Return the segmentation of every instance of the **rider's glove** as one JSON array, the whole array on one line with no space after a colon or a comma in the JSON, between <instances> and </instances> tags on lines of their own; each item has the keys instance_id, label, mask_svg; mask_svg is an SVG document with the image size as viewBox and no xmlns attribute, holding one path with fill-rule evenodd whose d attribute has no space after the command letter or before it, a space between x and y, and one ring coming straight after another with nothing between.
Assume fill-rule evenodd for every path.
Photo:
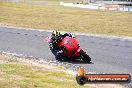
<instances>
[{"instance_id":1,"label":"rider's glove","mask_svg":"<svg viewBox=\"0 0 132 88\"><path fill-rule=\"evenodd\" d=\"M52 50L53 48L53 44L51 42L49 45Z\"/></svg>"}]
</instances>

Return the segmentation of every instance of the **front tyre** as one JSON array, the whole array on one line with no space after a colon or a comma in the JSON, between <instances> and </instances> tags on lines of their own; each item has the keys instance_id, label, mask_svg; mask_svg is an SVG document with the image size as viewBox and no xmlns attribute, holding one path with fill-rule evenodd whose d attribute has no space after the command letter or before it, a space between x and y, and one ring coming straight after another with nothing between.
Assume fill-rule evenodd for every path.
<instances>
[{"instance_id":1,"label":"front tyre","mask_svg":"<svg viewBox=\"0 0 132 88\"><path fill-rule=\"evenodd\" d=\"M62 61L62 57L58 55L56 56L55 57L57 61Z\"/></svg>"},{"instance_id":2,"label":"front tyre","mask_svg":"<svg viewBox=\"0 0 132 88\"><path fill-rule=\"evenodd\" d=\"M84 62L90 63L91 59L87 54L85 54L87 53L82 50L79 51L80 57Z\"/></svg>"}]
</instances>

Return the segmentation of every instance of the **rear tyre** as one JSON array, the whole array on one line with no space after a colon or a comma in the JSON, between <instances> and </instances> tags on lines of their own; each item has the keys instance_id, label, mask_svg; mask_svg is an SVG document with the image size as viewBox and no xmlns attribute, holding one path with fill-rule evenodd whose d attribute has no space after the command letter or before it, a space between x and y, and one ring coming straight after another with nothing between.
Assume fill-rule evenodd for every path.
<instances>
[{"instance_id":1,"label":"rear tyre","mask_svg":"<svg viewBox=\"0 0 132 88\"><path fill-rule=\"evenodd\" d=\"M81 59L85 62L90 63L91 59L87 54L85 54L87 53L82 50L80 50L80 53L79 51Z\"/></svg>"}]
</instances>

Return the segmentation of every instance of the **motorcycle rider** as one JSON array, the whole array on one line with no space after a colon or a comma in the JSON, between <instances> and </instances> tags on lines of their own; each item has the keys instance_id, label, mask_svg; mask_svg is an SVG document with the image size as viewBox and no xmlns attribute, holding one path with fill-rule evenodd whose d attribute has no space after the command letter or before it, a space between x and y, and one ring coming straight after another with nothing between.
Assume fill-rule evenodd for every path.
<instances>
[{"instance_id":1,"label":"motorcycle rider","mask_svg":"<svg viewBox=\"0 0 132 88\"><path fill-rule=\"evenodd\" d=\"M61 34L60 32L56 30L57 31L53 31L50 37L50 42L49 43L50 49L55 56L56 56L56 59L61 55L63 54L63 50L62 50L58 47L58 43L62 41L62 37L63 38L67 36L76 38L75 37L74 34L68 33Z\"/></svg>"}]
</instances>

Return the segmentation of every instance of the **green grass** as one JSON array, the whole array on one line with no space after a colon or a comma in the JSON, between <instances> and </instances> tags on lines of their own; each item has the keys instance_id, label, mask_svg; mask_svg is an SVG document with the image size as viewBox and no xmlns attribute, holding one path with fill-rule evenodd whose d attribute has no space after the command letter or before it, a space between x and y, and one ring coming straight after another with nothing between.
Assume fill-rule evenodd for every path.
<instances>
[{"instance_id":1,"label":"green grass","mask_svg":"<svg viewBox=\"0 0 132 88\"><path fill-rule=\"evenodd\" d=\"M76 81L75 78L75 76L69 74L64 71L64 67L51 65L44 63L43 64L33 60L30 58L31 59L26 58L22 58L9 55L1 54L0 55L0 88L81 88L79 87L86 88L91 88L88 86L79 86Z\"/></svg>"},{"instance_id":2,"label":"green grass","mask_svg":"<svg viewBox=\"0 0 132 88\"><path fill-rule=\"evenodd\" d=\"M0 80L0 87L3 88L80 88L80 87L76 82L74 77L63 72L60 72L48 70L41 70L41 68L36 66L32 66L16 64L0 64L0 74L1 72L0 77L1 77ZM83 86L83 88L90 88L87 86Z\"/></svg>"},{"instance_id":3,"label":"green grass","mask_svg":"<svg viewBox=\"0 0 132 88\"><path fill-rule=\"evenodd\" d=\"M41 0L39 4L38 2L40 1L34 1L31 3L23 4L25 3L12 3L0 2L0 23L8 24L14 26L25 27L43 29L47 30L45 29L51 30L55 29L72 32L78 32L89 33L98 34L115 35L128 36L132 37L132 13L130 12L116 12L110 11L92 10L84 9L65 7L59 6L59 1L57 0Z\"/></svg>"}]
</instances>

